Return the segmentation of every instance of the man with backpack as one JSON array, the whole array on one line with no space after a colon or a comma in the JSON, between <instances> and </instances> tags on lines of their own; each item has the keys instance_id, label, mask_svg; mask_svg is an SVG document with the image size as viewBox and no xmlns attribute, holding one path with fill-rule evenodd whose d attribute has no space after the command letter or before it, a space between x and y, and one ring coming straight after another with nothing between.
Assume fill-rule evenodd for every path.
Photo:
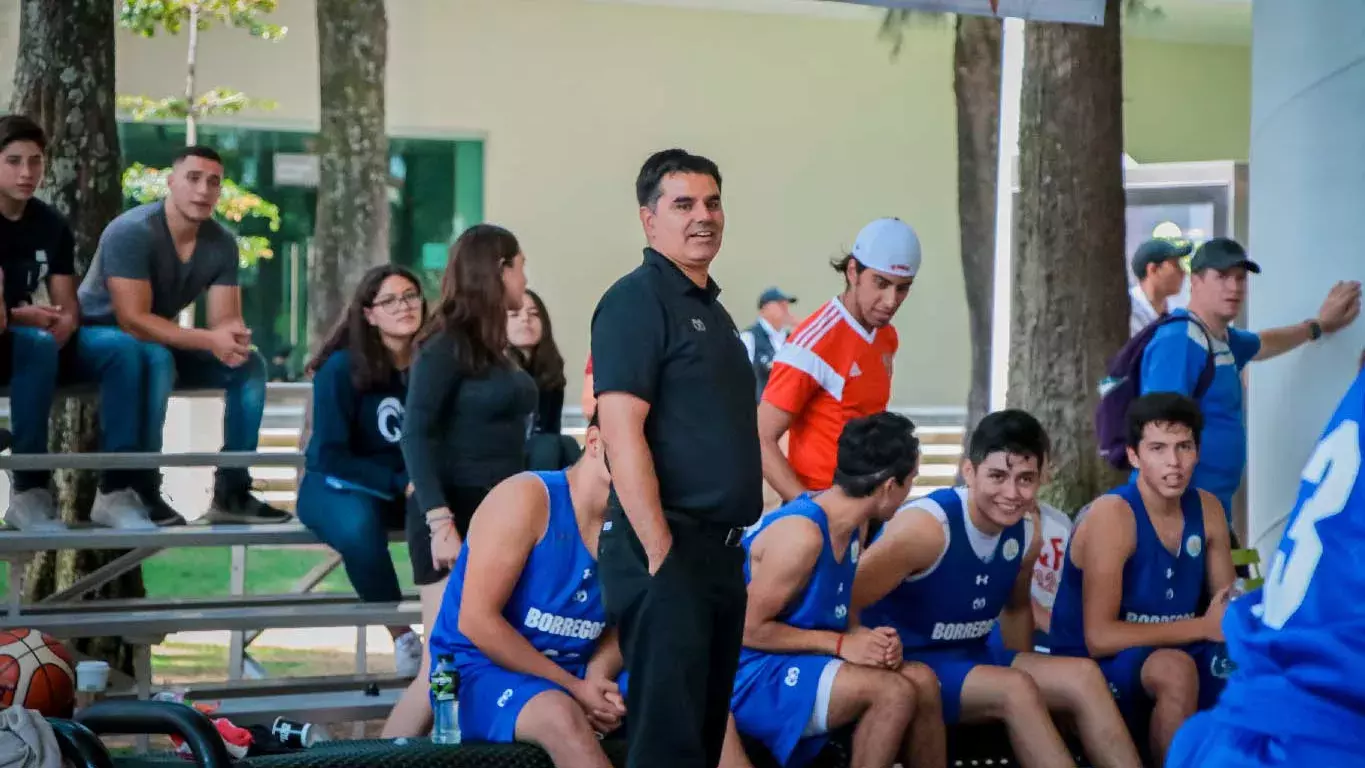
<instances>
[{"instance_id":1,"label":"man with backpack","mask_svg":"<svg viewBox=\"0 0 1365 768\"><path fill-rule=\"evenodd\" d=\"M1248 453L1241 372L1249 362L1273 358L1349 325L1361 310L1361 284L1357 281L1338 282L1330 290L1316 317L1296 324L1253 333L1229 326L1240 314L1245 300L1248 274L1260 274L1260 268L1237 242L1222 237L1210 239L1198 248L1191 261L1190 297L1187 309L1176 309L1135 335L1116 356L1102 385L1096 424L1102 453L1115 467L1128 468L1122 445L1128 402L1143 394L1168 391L1189 395L1199 403L1205 422L1199 461L1193 474L1193 486L1210 492L1219 500L1230 519L1233 497L1241 484Z\"/></svg>"}]
</instances>

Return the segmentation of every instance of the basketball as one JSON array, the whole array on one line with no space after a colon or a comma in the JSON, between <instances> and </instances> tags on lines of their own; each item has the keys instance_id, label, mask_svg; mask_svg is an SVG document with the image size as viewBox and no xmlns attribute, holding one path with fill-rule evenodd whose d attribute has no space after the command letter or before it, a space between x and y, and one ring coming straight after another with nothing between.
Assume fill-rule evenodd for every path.
<instances>
[{"instance_id":1,"label":"basketball","mask_svg":"<svg viewBox=\"0 0 1365 768\"><path fill-rule=\"evenodd\" d=\"M15 705L34 710L47 717L69 718L73 714L75 699L75 665L69 652L59 641L41 632L27 629L0 630L0 710Z\"/></svg>"}]
</instances>

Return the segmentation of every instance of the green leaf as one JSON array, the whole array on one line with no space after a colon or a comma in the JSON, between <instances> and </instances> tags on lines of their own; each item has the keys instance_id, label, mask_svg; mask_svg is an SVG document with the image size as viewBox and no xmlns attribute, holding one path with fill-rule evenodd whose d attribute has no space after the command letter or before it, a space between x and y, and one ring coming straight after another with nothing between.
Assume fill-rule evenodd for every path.
<instances>
[{"instance_id":1,"label":"green leaf","mask_svg":"<svg viewBox=\"0 0 1365 768\"><path fill-rule=\"evenodd\" d=\"M196 98L194 108L195 116L202 117L236 114L246 109L274 110L278 105L276 101L265 99L253 99L238 91L220 87L202 94Z\"/></svg>"},{"instance_id":2,"label":"green leaf","mask_svg":"<svg viewBox=\"0 0 1365 768\"><path fill-rule=\"evenodd\" d=\"M188 117L184 99L180 97L169 97L161 99L153 99L147 96L139 95L118 95L116 103L118 111L128 114L133 121L141 121L159 119L171 119L182 120Z\"/></svg>"},{"instance_id":3,"label":"green leaf","mask_svg":"<svg viewBox=\"0 0 1365 768\"><path fill-rule=\"evenodd\" d=\"M263 219L271 232L279 232L282 223L278 206L264 199L229 179L224 179L219 200L215 208L215 215L231 230L248 218ZM167 180L170 168L158 169L135 163L126 168L122 178L122 188L125 196L140 203L147 203L162 199L168 194ZM274 257L268 238L259 235L245 236L237 235L240 263L244 266L255 264L259 259Z\"/></svg>"},{"instance_id":4,"label":"green leaf","mask_svg":"<svg viewBox=\"0 0 1365 768\"><path fill-rule=\"evenodd\" d=\"M217 23L244 30L253 36L272 42L280 40L287 34L287 27L268 23L261 18L278 10L278 0L122 0L119 21L120 25L144 37L153 38L158 30L177 35L191 19L191 6L198 9L198 29L204 31Z\"/></svg>"}]
</instances>

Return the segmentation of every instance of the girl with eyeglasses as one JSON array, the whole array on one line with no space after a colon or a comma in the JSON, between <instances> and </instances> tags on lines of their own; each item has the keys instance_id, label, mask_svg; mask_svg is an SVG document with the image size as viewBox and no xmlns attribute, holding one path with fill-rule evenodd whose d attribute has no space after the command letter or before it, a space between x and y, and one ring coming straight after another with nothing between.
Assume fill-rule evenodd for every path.
<instances>
[{"instance_id":1,"label":"girl with eyeglasses","mask_svg":"<svg viewBox=\"0 0 1365 768\"><path fill-rule=\"evenodd\" d=\"M417 276L396 265L380 265L365 272L342 318L306 369L313 381L310 437L307 442L305 471L296 497L297 518L340 555L350 582L363 601L396 602L401 599L400 585L387 545L388 530L404 530L406 501L411 489L401 447L408 371L413 356L414 339L427 311ZM395 669L400 675L417 676L421 670L423 643L410 626L388 627L395 644Z\"/></svg>"}]
</instances>

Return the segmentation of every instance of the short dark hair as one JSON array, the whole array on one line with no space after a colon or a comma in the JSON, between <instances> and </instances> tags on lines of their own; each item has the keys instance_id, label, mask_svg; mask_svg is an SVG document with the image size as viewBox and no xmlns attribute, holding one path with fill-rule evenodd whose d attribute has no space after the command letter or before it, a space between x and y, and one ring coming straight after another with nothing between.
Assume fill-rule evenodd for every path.
<instances>
[{"instance_id":1,"label":"short dark hair","mask_svg":"<svg viewBox=\"0 0 1365 768\"><path fill-rule=\"evenodd\" d=\"M919 440L914 434L915 426L911 420L899 414L885 411L852 420L845 424L838 441L834 483L852 498L866 498L890 478L902 484L919 463Z\"/></svg>"},{"instance_id":2,"label":"short dark hair","mask_svg":"<svg viewBox=\"0 0 1365 768\"><path fill-rule=\"evenodd\" d=\"M856 259L850 254L842 254L841 256L831 259L830 266L839 274L845 278L846 285L848 283L847 274L848 265L853 264L855 268L855 274L860 275L866 268L863 264Z\"/></svg>"},{"instance_id":3,"label":"short dark hair","mask_svg":"<svg viewBox=\"0 0 1365 768\"><path fill-rule=\"evenodd\" d=\"M1197 447L1200 442L1204 419L1199 405L1194 399L1177 392L1153 392L1138 397L1130 403L1127 414L1127 447L1136 450L1141 443L1145 427L1150 424L1166 424L1184 426L1190 429Z\"/></svg>"},{"instance_id":4,"label":"short dark hair","mask_svg":"<svg viewBox=\"0 0 1365 768\"><path fill-rule=\"evenodd\" d=\"M183 160L190 157L197 157L205 159L224 165L224 163L218 152L212 148L204 145L190 145L180 150L174 157L172 161L172 165L178 164Z\"/></svg>"},{"instance_id":5,"label":"short dark hair","mask_svg":"<svg viewBox=\"0 0 1365 768\"><path fill-rule=\"evenodd\" d=\"M1036 458L1040 466L1045 462L1051 451L1050 438L1040 422L1032 415L1022 409L1006 409L988 414L981 420L973 431L968 445L967 458L974 465L979 465L992 454L999 452Z\"/></svg>"},{"instance_id":6,"label":"short dark hair","mask_svg":"<svg viewBox=\"0 0 1365 768\"><path fill-rule=\"evenodd\" d=\"M40 149L45 152L47 148L47 141L45 132L35 121L23 115L12 114L0 117L0 151L17 141L30 141L38 145Z\"/></svg>"},{"instance_id":7,"label":"short dark hair","mask_svg":"<svg viewBox=\"0 0 1365 768\"><path fill-rule=\"evenodd\" d=\"M671 174L682 173L709 175L714 179L718 188L722 186L722 178L717 165L708 158L690 153L681 149L674 148L656 152L647 159L641 168L636 183L637 202L641 206L653 209L662 193L661 184L664 178Z\"/></svg>"}]
</instances>

